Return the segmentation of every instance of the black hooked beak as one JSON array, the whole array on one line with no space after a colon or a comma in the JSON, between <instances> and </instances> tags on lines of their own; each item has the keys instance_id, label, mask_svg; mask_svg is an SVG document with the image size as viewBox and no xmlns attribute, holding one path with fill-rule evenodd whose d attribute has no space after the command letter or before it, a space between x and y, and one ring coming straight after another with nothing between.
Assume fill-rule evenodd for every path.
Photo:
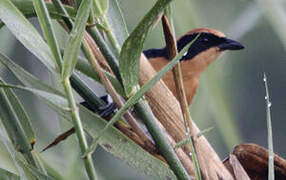
<instances>
[{"instance_id":1,"label":"black hooked beak","mask_svg":"<svg viewBox=\"0 0 286 180\"><path fill-rule=\"evenodd\" d=\"M221 51L226 50L237 50L244 49L244 46L240 43L231 39L225 38L225 41L223 42L218 46Z\"/></svg>"}]
</instances>

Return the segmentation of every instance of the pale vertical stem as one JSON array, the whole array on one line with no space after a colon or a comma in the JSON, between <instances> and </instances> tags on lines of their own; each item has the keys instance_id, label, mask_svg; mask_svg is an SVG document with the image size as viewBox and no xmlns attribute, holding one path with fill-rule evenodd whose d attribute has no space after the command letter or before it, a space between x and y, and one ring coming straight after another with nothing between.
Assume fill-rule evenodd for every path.
<instances>
[{"instance_id":1,"label":"pale vertical stem","mask_svg":"<svg viewBox=\"0 0 286 180\"><path fill-rule=\"evenodd\" d=\"M63 80L63 83L69 106L71 114L72 120L75 130L80 146L81 152L84 153L88 149L88 145L86 139L82 125L79 114L79 111L73 96L70 82L71 81L67 78ZM85 157L84 158L84 162L87 174L90 180L94 180L96 179L96 175L94 165L93 163L91 154L90 154Z\"/></svg>"}]
</instances>

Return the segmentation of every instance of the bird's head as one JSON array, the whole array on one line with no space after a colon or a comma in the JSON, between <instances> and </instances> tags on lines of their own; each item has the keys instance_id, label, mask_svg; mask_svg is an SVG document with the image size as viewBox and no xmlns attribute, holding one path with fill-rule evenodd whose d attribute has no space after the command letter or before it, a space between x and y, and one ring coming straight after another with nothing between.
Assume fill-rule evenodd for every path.
<instances>
[{"instance_id":1,"label":"bird's head","mask_svg":"<svg viewBox=\"0 0 286 180\"><path fill-rule=\"evenodd\" d=\"M191 30L182 36L177 40L177 48L179 52L188 44L193 40L199 35L199 36L196 40L190 47L183 57L182 57L181 61L200 61L205 64L208 65L216 59L223 51L228 50L239 50L245 48L242 44L236 41L232 40L228 38L221 32L217 30L208 28L199 28ZM168 56L166 47L161 49L153 49L145 50L144 53L148 59L155 59L162 58L167 60Z\"/></svg>"},{"instance_id":2,"label":"bird's head","mask_svg":"<svg viewBox=\"0 0 286 180\"><path fill-rule=\"evenodd\" d=\"M186 89L187 98L189 103L190 104L195 94L199 82L200 76L212 62L216 60L219 55L226 50L239 50L244 48L244 46L238 42L230 39L225 36L222 32L213 29L203 28L197 28L199 29L194 29L185 34L177 40L177 47L178 51L180 51L193 40L199 35L199 36L193 43L188 50L181 59L181 66L183 77L184 85ZM170 60L168 56L166 47L161 49L151 49L144 51L145 56L148 58L154 69L158 71L167 64ZM176 95L176 85L173 80L173 75L169 72L162 78L172 92Z\"/></svg>"},{"instance_id":3,"label":"bird's head","mask_svg":"<svg viewBox=\"0 0 286 180\"><path fill-rule=\"evenodd\" d=\"M198 34L199 36L195 42L191 45L186 54L182 57L182 61L195 59L198 56L210 57L210 56L215 58L208 61L214 61L216 57L226 50L239 50L244 48L244 46L240 43L236 41L230 39L226 37L223 33L219 31L214 29L204 28L197 28L199 29L194 29L190 31L178 39L177 44L178 51L182 50L185 46L193 40Z\"/></svg>"}]
</instances>

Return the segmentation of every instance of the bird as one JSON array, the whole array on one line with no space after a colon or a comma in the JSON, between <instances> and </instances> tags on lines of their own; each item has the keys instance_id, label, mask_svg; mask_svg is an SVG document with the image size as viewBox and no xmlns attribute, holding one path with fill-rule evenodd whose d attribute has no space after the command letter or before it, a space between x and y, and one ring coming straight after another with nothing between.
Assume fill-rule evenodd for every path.
<instances>
[{"instance_id":1,"label":"bird","mask_svg":"<svg viewBox=\"0 0 286 180\"><path fill-rule=\"evenodd\" d=\"M244 48L242 44L237 41L228 38L221 32L217 30L208 28L198 28L192 30L188 32L182 36L177 40L177 49L179 52L187 45L198 36L198 37L191 45L188 50L183 56L180 60L181 67L183 76L183 80L186 94L189 105L190 105L196 93L198 87L200 76L212 62L213 62L226 50L240 50ZM155 70L158 71L170 62L168 56L166 47L158 49L152 49L144 50L143 52ZM100 97L105 103L107 105L97 108L93 107L86 101L79 103L93 112L97 112L102 118L107 118L114 113L117 108L115 104L108 95ZM177 97L175 84L172 73L168 72L163 78L163 81L176 97ZM57 144L61 141L68 137L70 134L74 133L74 128L72 128L64 133L58 138L44 149L43 151ZM72 78L72 85L75 89L80 94L79 89L75 88L75 84ZM85 96L82 97L87 100Z\"/></svg>"},{"instance_id":2,"label":"bird","mask_svg":"<svg viewBox=\"0 0 286 180\"><path fill-rule=\"evenodd\" d=\"M178 53L187 45L198 36L198 37L192 44L187 51L180 60L181 67L184 86L188 103L190 105L196 93L198 87L201 74L206 70L209 65L213 62L226 50L239 50L244 49L244 46L239 42L228 38L221 32L215 29L207 28L198 28L191 30L180 37L177 41L177 47ZM167 51L166 47L156 49L149 49L142 51L147 58L155 70L158 71L170 62ZM163 78L164 82L174 95L177 97L176 88L172 72L168 72ZM106 106L100 108L100 115L107 116L113 113L116 108L114 102L105 100L107 104ZM80 103L94 112L97 111L84 102ZM105 97L101 97L105 99Z\"/></svg>"},{"instance_id":3,"label":"bird","mask_svg":"<svg viewBox=\"0 0 286 180\"><path fill-rule=\"evenodd\" d=\"M177 40L177 47L178 53L187 45L198 36L198 37L191 45L187 51L180 60L180 65L181 65L184 87L188 103L190 105L196 93L198 87L201 74L206 70L208 66L218 58L224 51L229 50L239 50L244 49L244 46L239 42L228 38L221 32L215 29L207 28L196 28L186 33ZM168 58L167 47L157 49L150 49L143 51L144 54L147 58L155 70L158 71L170 62L170 59ZM162 78L164 82L171 91L177 98L176 88L172 72L169 71L166 75Z\"/></svg>"}]
</instances>

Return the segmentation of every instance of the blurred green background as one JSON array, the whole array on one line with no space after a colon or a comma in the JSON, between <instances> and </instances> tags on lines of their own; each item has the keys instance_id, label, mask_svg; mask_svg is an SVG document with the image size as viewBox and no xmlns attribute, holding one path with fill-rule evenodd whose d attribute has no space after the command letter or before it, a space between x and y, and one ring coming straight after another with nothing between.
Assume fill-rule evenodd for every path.
<instances>
[{"instance_id":1,"label":"blurred green background","mask_svg":"<svg viewBox=\"0 0 286 180\"><path fill-rule=\"evenodd\" d=\"M246 47L243 51L227 52L208 68L207 72L203 74L197 95L191 107L192 117L202 130L211 127L215 128L205 135L223 160L228 155L236 144L252 142L267 147L267 137L265 95L263 80L263 71L268 77L270 94L273 132L274 151L282 157L286 157L286 146L284 142L286 134L285 129L286 97L285 93L286 87L286 58L285 54L286 40L286 28L285 1L271 0L273 1L263 0L250 1L244 0L214 0L210 1L204 0L197 1L193 0L180 0L172 3L174 15L174 23L177 37L193 28L204 27L217 29L225 33L227 37L240 41ZM21 91L17 91L32 118L37 138L36 150L40 150L64 130L69 129L68 125L60 123L54 113L45 105L41 103L33 95ZM41 154L48 163L56 165L55 169L60 170L68 179L80 179L84 177L77 144L74 136L55 147ZM16 41L6 28L1 28L0 33L0 50L31 72L47 82L50 78L48 73L20 43ZM101 179L147 179L99 148L94 155L96 165L96 169ZM130 33L146 12L153 6L155 0L118 0ZM145 44L145 49L162 47L164 43L160 22L150 33ZM15 171L5 151L0 144L0 166ZM10 74L6 75L10 82L15 82ZM102 90L97 89L98 94L103 94ZM38 24L36 20L32 19L33 24Z\"/></svg>"}]
</instances>

